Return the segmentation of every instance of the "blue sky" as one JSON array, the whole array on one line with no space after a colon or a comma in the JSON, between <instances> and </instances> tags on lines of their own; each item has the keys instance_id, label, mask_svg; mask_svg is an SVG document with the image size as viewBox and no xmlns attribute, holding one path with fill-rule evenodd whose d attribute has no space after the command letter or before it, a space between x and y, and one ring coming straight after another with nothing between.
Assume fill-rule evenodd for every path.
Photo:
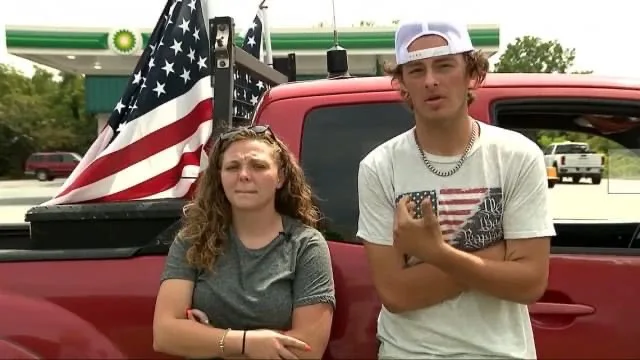
<instances>
[{"instance_id":1,"label":"blue sky","mask_svg":"<svg viewBox=\"0 0 640 360\"><path fill-rule=\"evenodd\" d=\"M547 39L557 39L565 46L577 48L576 70L592 70L596 73L606 75L640 77L640 67L637 60L640 56L640 47L627 39L638 33L636 8L634 1L611 0L604 2L579 2L575 0L539 0L535 1L509 0L482 1L466 0L429 1L419 0L398 0L376 3L369 0L336 0L336 21L340 27L348 27L362 20L373 21L377 24L390 26L393 19L402 19L422 13L425 19L431 15L439 17L455 17L471 24L495 24L501 27L501 42L504 46L518 36L535 35ZM28 7L39 11L25 11L25 4L17 1L3 1L0 12L0 26L4 23L12 25L74 27L109 27L120 25L152 28L166 0L121 0L99 1L73 0L29 0ZM331 0L267 0L269 7L269 22L272 27L310 27L320 22L331 23ZM239 28L249 23L254 15L259 1L255 0L217 1L209 0L211 14L234 16ZM9 55L0 47L0 62L10 63L28 72L31 64Z\"/></svg>"}]
</instances>

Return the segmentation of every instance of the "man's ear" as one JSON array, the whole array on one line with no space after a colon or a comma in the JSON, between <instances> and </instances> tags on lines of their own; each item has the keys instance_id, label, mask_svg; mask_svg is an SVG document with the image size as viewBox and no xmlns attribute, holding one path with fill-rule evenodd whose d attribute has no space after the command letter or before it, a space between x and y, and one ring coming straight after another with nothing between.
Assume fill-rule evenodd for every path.
<instances>
[{"instance_id":1,"label":"man's ear","mask_svg":"<svg viewBox=\"0 0 640 360\"><path fill-rule=\"evenodd\" d=\"M471 90L475 90L477 87L477 80L475 79L470 79L468 89Z\"/></svg>"},{"instance_id":2,"label":"man's ear","mask_svg":"<svg viewBox=\"0 0 640 360\"><path fill-rule=\"evenodd\" d=\"M393 78L391 82L393 88L397 89L402 92L406 92L406 88L404 84L401 79L397 78Z\"/></svg>"}]
</instances>

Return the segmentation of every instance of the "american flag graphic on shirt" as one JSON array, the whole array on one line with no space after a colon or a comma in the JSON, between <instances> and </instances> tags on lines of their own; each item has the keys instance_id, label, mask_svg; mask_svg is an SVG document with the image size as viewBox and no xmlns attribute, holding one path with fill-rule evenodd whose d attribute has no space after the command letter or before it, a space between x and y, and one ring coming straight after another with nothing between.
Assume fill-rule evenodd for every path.
<instances>
[{"instance_id":1,"label":"american flag graphic on shirt","mask_svg":"<svg viewBox=\"0 0 640 360\"><path fill-rule=\"evenodd\" d=\"M472 221L471 217L479 208L487 194L489 189L485 188L470 188L466 189L458 188L450 188L448 189L440 189L437 201L437 205L439 209L439 220L442 232L446 240L453 243L455 246L456 232L468 221Z\"/></svg>"},{"instance_id":2,"label":"american flag graphic on shirt","mask_svg":"<svg viewBox=\"0 0 640 360\"><path fill-rule=\"evenodd\" d=\"M438 217L442 233L447 242L458 249L466 251L474 251L489 247L504 238L502 227L503 205L502 192L501 188L475 187L469 188L443 188L439 190L427 190L405 193L397 197L396 202L405 195L410 196L411 200L419 204L428 196L433 204L434 212ZM409 264L416 264L416 259L406 259ZM417 206L417 217L422 217Z\"/></svg>"}]
</instances>

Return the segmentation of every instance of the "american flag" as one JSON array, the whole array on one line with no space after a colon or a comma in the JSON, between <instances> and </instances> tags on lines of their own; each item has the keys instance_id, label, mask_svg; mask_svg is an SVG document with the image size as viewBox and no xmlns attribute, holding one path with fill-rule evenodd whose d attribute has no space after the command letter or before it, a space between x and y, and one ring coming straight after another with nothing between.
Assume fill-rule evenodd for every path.
<instances>
[{"instance_id":1,"label":"american flag","mask_svg":"<svg viewBox=\"0 0 640 360\"><path fill-rule=\"evenodd\" d=\"M470 218L477 212L489 189L485 188L445 188L438 191L437 204L439 216L438 217L441 229L446 241L452 242L452 245L458 245L458 240L456 236L466 222L473 219Z\"/></svg>"},{"instance_id":2,"label":"american flag","mask_svg":"<svg viewBox=\"0 0 640 360\"><path fill-rule=\"evenodd\" d=\"M234 118L247 120L251 118L252 112L263 93L269 88L269 85L259 80L255 79L247 72L241 69L236 68L234 76L234 101L233 114ZM263 29L262 10L259 10L245 35L243 42L242 49L256 58L261 59L263 55Z\"/></svg>"},{"instance_id":3,"label":"american flag","mask_svg":"<svg viewBox=\"0 0 640 360\"><path fill-rule=\"evenodd\" d=\"M403 196L408 195L413 202L420 204L424 198L430 198L434 212L438 218L440 227L444 240L453 246L467 251L480 249L496 241L501 240L502 234L501 220L502 212L502 201L500 189L478 187L476 188L443 188L439 190L420 191L403 194L397 197L396 202L400 200ZM417 258L405 256L406 265L413 265L421 262ZM422 216L419 205L416 209L417 216Z\"/></svg>"},{"instance_id":4,"label":"american flag","mask_svg":"<svg viewBox=\"0 0 640 360\"><path fill-rule=\"evenodd\" d=\"M49 205L94 202L110 202L170 198L182 198L191 194L198 174L207 167L207 148L212 132L212 105L213 91L211 85L212 71L209 58L208 19L204 18L207 12L200 0L169 0L166 5L149 39L149 43L141 55L121 98L117 103L106 125L73 172L63 185L55 197L42 205ZM238 97L237 101L252 100L253 93Z\"/></svg>"}]
</instances>

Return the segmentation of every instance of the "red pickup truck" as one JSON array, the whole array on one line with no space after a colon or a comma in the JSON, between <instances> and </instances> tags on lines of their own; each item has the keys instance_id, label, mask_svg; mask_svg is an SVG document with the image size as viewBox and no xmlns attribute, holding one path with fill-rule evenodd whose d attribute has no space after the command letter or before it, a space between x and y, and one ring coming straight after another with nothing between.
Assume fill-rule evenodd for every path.
<instances>
[{"instance_id":1,"label":"red pickup truck","mask_svg":"<svg viewBox=\"0 0 640 360\"><path fill-rule=\"evenodd\" d=\"M152 314L165 254L175 227L158 236L159 221L153 225L148 222L149 213L143 216L132 210L123 215L117 208L123 204L102 204L95 218L85 216L72 228L62 215L47 224L87 233L83 250L60 237L55 245L32 244L30 249L4 251L0 258L0 358L24 359L53 358L164 358L152 350ZM334 266L338 304L330 342L324 359L375 358L377 348L375 336L377 315L380 307L362 246L355 237L358 213L356 179L359 160L372 148L412 126L412 118L385 77L320 80L279 85L268 91L257 107L253 122L270 126L297 155L318 197L319 205L327 219L321 226L329 242ZM594 220L560 220L556 222L558 235L552 240L553 250L548 289L540 301L530 306L539 359L640 359L640 223L636 221ZM602 136L630 149L640 148L640 127L633 125L640 111L640 84L581 75L523 74L489 74L486 85L478 91L470 112L476 119L529 133L539 130L571 131ZM108 231L109 244L93 242L92 220L118 210L121 216ZM154 210L163 228L175 221L179 203L146 202L139 206ZM65 216L74 213L72 205ZM587 122L595 116L601 121ZM167 208L175 212L165 216Z\"/></svg>"}]
</instances>

